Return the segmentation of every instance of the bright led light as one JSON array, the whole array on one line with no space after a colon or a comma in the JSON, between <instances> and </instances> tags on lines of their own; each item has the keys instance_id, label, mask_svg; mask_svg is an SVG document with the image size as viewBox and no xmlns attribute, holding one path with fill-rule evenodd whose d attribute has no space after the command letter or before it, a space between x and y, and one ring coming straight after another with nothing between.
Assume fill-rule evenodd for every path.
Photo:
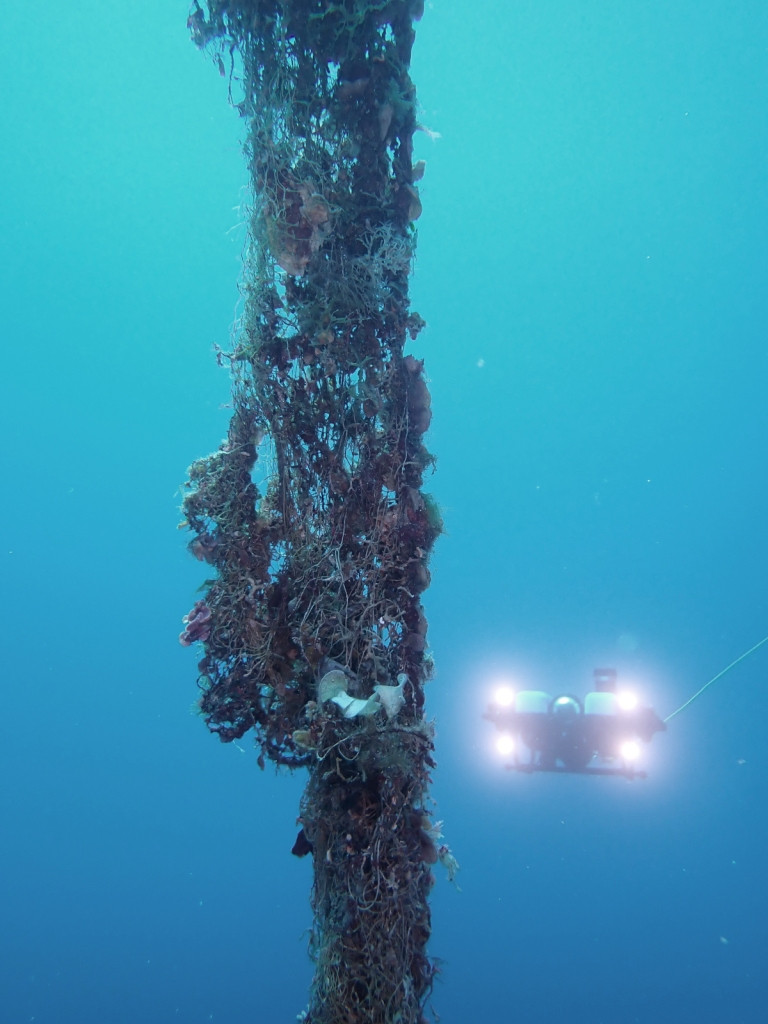
<instances>
[{"instance_id":1,"label":"bright led light","mask_svg":"<svg viewBox=\"0 0 768 1024\"><path fill-rule=\"evenodd\" d=\"M515 744L512 736L508 734L503 734L498 739L496 745L498 753L502 756L507 757L513 753Z\"/></svg>"},{"instance_id":2,"label":"bright led light","mask_svg":"<svg viewBox=\"0 0 768 1024\"><path fill-rule=\"evenodd\" d=\"M638 699L636 695L630 692L624 692L617 694L617 701L621 710L629 712L635 710L638 703Z\"/></svg>"},{"instance_id":3,"label":"bright led light","mask_svg":"<svg viewBox=\"0 0 768 1024\"><path fill-rule=\"evenodd\" d=\"M494 700L497 705L501 707L507 707L511 706L514 700L514 690L508 685L501 685L496 690L494 696Z\"/></svg>"},{"instance_id":4,"label":"bright led light","mask_svg":"<svg viewBox=\"0 0 768 1024\"><path fill-rule=\"evenodd\" d=\"M641 750L640 744L637 741L629 740L621 744L620 751L621 756L625 761L632 762L640 758Z\"/></svg>"}]
</instances>

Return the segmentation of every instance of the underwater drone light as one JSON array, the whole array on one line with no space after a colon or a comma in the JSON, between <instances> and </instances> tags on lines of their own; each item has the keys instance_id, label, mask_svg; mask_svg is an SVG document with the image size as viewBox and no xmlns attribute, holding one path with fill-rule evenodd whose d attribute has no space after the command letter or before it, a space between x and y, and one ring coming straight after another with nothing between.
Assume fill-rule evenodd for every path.
<instances>
[{"instance_id":1,"label":"underwater drone light","mask_svg":"<svg viewBox=\"0 0 768 1024\"><path fill-rule=\"evenodd\" d=\"M633 762L639 759L641 752L641 748L638 742L631 740L627 740L621 744L620 749L621 757L628 762Z\"/></svg>"},{"instance_id":2,"label":"underwater drone light","mask_svg":"<svg viewBox=\"0 0 768 1024\"><path fill-rule=\"evenodd\" d=\"M513 704L515 693L512 687L507 684L503 684L496 688L494 695L494 702L501 707L509 707Z\"/></svg>"},{"instance_id":3,"label":"underwater drone light","mask_svg":"<svg viewBox=\"0 0 768 1024\"><path fill-rule=\"evenodd\" d=\"M510 756L514 752L515 743L514 738L508 734L502 734L497 741L496 747L499 754L504 757Z\"/></svg>"},{"instance_id":4,"label":"underwater drone light","mask_svg":"<svg viewBox=\"0 0 768 1024\"><path fill-rule=\"evenodd\" d=\"M619 706L622 711L629 712L635 710L638 704L638 698L634 693L625 691L621 693L617 694L617 701Z\"/></svg>"}]
</instances>

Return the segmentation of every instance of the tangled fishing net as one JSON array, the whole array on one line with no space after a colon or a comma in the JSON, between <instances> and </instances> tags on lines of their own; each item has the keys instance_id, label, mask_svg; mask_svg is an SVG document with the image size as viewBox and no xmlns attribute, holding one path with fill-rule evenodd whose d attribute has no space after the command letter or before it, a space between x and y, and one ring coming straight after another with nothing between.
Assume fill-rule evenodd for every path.
<instances>
[{"instance_id":1,"label":"tangled fishing net","mask_svg":"<svg viewBox=\"0 0 768 1024\"><path fill-rule=\"evenodd\" d=\"M416 183L424 167L413 162L416 96L408 71L419 0L210 0L204 10L196 1L189 22L194 41L209 50L230 83L231 99L245 119L252 196L243 282L244 312L232 350L224 355L233 374L233 410L227 438L215 453L191 465L184 504L192 554L212 567L201 598L186 618L182 644L202 643L200 708L210 729L229 742L252 730L264 760L310 770L294 853L312 855L314 864L312 953L317 969L305 1019L313 1024L410 1024L421 1020L435 969L427 954L431 866L441 857L452 871L456 865L425 810L434 738L424 714L424 686L431 669L421 595L429 583L428 558L442 525L436 504L422 489L424 473L434 463L422 440L432 415L422 362L403 350L424 324L409 308L408 288L420 202Z\"/></svg>"}]
</instances>

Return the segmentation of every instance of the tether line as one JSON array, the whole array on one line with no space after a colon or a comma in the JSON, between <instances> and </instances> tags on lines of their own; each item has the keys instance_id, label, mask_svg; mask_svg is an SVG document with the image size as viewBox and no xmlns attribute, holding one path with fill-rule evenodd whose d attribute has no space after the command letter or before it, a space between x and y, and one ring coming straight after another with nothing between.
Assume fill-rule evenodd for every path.
<instances>
[{"instance_id":1,"label":"tether line","mask_svg":"<svg viewBox=\"0 0 768 1024\"><path fill-rule=\"evenodd\" d=\"M768 641L768 636L766 636L751 648L742 654L710 680L695 693L683 704L665 718L664 721L666 723L686 708L710 687L738 664L745 659Z\"/></svg>"}]
</instances>

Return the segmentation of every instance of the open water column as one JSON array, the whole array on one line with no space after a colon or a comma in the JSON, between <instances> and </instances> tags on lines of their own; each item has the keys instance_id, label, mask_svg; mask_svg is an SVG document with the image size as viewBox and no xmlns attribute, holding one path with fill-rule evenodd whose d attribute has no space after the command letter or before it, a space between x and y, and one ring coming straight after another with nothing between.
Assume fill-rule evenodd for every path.
<instances>
[{"instance_id":1,"label":"open water column","mask_svg":"<svg viewBox=\"0 0 768 1024\"><path fill-rule=\"evenodd\" d=\"M313 856L311 952L316 971L304 1020L314 1024L419 1024L435 971L426 949L430 931L428 896L438 858L453 872L457 864L425 810L434 739L424 712L424 686L431 669L421 595L429 583L428 557L442 526L436 504L421 488L433 460L422 441L432 413L421 361L403 351L424 323L409 307L408 283L421 207L417 186L424 164L414 163L415 95L408 69L421 0L210 0L195 4L188 21L195 44L208 49L230 82L230 98L247 124L246 150L252 195L243 279L244 315L227 360L232 372L233 410L227 437L216 452L191 465L183 509L193 555L210 565L203 596L185 618L182 644L200 643L200 708L209 727L226 743L254 730L261 766L268 759L309 773L294 854Z\"/></svg>"}]
</instances>

